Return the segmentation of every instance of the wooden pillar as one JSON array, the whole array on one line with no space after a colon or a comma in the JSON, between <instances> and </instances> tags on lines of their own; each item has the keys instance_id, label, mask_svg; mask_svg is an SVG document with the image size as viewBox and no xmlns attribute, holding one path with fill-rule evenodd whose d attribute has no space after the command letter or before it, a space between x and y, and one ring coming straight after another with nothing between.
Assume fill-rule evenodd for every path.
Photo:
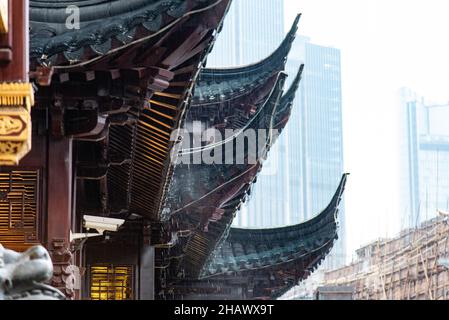
<instances>
[{"instance_id":1,"label":"wooden pillar","mask_svg":"<svg viewBox=\"0 0 449 320\"><path fill-rule=\"evenodd\" d=\"M56 139L49 136L48 151L47 204L47 247L52 257L54 268L54 275L51 284L61 290L68 298L73 299L75 295L76 272L77 268L73 264L73 256L70 250L70 233L72 217L72 156L72 140L69 138Z\"/></svg>"},{"instance_id":2,"label":"wooden pillar","mask_svg":"<svg viewBox=\"0 0 449 320\"><path fill-rule=\"evenodd\" d=\"M7 16L7 25L8 27L6 33L0 31L0 82L5 82L28 81L28 46L29 40L28 31L29 27L28 10L28 0L0 0L1 4L2 15ZM6 8L8 12L3 12Z\"/></svg>"}]
</instances>

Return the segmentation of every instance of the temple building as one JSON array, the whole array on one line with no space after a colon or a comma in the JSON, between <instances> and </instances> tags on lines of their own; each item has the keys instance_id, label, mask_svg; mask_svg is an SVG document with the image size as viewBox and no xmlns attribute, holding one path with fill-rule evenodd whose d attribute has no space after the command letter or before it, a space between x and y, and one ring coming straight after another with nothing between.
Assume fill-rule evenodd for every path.
<instances>
[{"instance_id":1,"label":"temple building","mask_svg":"<svg viewBox=\"0 0 449 320\"><path fill-rule=\"evenodd\" d=\"M251 65L222 69L206 69L207 58L224 23L231 0L88 0L70 1L72 12L67 14L67 2L52 0L1 0L0 47L0 242L5 248L22 251L38 243L47 247L53 262L54 272L51 283L69 299L105 300L198 299L275 299L312 273L329 252L338 236L337 216L347 177L346 173L329 204L319 215L304 223L277 229L247 230L231 228L232 221L248 197L272 145L288 121L304 67L300 67L291 86L285 89L285 63L296 34L299 15L280 46L267 58ZM195 130L189 130L199 125L201 133L212 131L227 138L221 140L213 138L195 145ZM264 132L251 141L248 132Z\"/></svg>"}]
</instances>

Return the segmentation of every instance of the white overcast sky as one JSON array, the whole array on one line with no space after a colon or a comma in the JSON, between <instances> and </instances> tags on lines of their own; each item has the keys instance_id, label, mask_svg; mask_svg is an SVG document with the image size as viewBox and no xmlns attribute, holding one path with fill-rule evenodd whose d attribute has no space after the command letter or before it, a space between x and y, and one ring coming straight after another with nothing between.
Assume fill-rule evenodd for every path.
<instances>
[{"instance_id":1,"label":"white overcast sky","mask_svg":"<svg viewBox=\"0 0 449 320\"><path fill-rule=\"evenodd\" d=\"M346 198L346 212L348 249L352 251L361 245L380 237L392 236L400 229L397 189L398 154L397 149L397 106L395 93L402 86L410 87L427 98L436 102L449 102L449 0L285 0L286 30L290 27L296 13L303 12L299 34L310 37L313 43L341 48L342 58L343 110L344 124L345 169L352 174L348 183Z\"/></svg>"}]
</instances>

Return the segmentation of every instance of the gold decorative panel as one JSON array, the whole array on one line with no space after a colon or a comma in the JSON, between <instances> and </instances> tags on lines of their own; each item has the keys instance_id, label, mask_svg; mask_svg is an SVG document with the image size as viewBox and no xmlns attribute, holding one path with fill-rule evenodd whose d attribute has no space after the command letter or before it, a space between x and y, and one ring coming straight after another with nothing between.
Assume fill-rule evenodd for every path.
<instances>
[{"instance_id":1,"label":"gold decorative panel","mask_svg":"<svg viewBox=\"0 0 449 320\"><path fill-rule=\"evenodd\" d=\"M91 300L133 300L134 298L133 286L134 280L134 273L133 266L127 265L95 265L90 267L90 296Z\"/></svg>"},{"instance_id":2,"label":"gold decorative panel","mask_svg":"<svg viewBox=\"0 0 449 320\"><path fill-rule=\"evenodd\" d=\"M0 243L8 248L21 251L39 242L38 237L39 195L39 171L12 171L10 172L0 172Z\"/></svg>"},{"instance_id":3,"label":"gold decorative panel","mask_svg":"<svg viewBox=\"0 0 449 320\"><path fill-rule=\"evenodd\" d=\"M32 86L28 83L0 83L0 165L17 165L22 158L31 150L31 114L30 116L31 107L34 103L34 95Z\"/></svg>"}]
</instances>

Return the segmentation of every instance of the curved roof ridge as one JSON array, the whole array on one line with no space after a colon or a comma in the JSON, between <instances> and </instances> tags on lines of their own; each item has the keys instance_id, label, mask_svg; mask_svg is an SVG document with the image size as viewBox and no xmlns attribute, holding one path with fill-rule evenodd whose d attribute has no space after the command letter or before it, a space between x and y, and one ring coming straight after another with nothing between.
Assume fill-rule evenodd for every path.
<instances>
[{"instance_id":1,"label":"curved roof ridge","mask_svg":"<svg viewBox=\"0 0 449 320\"><path fill-rule=\"evenodd\" d=\"M183 17L191 15L219 4L222 0L170 0L131 0L126 3L119 1L108 2L97 0L87 3L80 8L83 19L79 22L82 28L73 30L65 28L65 7L60 8L61 3L35 0L30 3L30 60L36 60L39 64L48 65L54 63L58 54L69 54L71 63L80 61L82 52L87 48L93 50L95 57L103 56L119 48L113 48L110 42L113 38L120 39L124 46L155 37L181 21ZM135 38L138 27L142 27L148 31L149 35ZM164 21L163 14L171 17L170 21ZM53 15L47 14L50 10L54 10ZM79 3L72 0L67 2Z\"/></svg>"},{"instance_id":2,"label":"curved roof ridge","mask_svg":"<svg viewBox=\"0 0 449 320\"><path fill-rule=\"evenodd\" d=\"M303 270L304 275L299 278L303 278L309 269L315 269L317 265L331 249L335 241L338 237L337 233L338 227L337 221L338 207L344 191L348 174L343 174L341 181L329 205L318 215L304 223L284 228L262 229L245 229L231 228L228 237L223 244L215 253L208 263L204 271L204 278L209 278L232 271L236 272L255 271L270 268L269 264L280 265L293 262L297 260L305 259L312 254L317 254L321 257L317 261L310 264ZM300 235L302 231L310 228L315 224L319 225L314 229L313 234L309 233ZM296 234L295 239L285 239L285 235L292 232ZM226 251L237 249L238 252L234 252L231 257L226 256ZM271 246L279 240L283 240L286 246L278 245ZM242 265L242 261L247 261L246 265ZM233 236L238 232L237 237ZM245 246L250 246L244 250Z\"/></svg>"},{"instance_id":3,"label":"curved roof ridge","mask_svg":"<svg viewBox=\"0 0 449 320\"><path fill-rule=\"evenodd\" d=\"M283 227L276 228L258 229L232 228L231 227L230 236L231 237L233 233L240 233L245 236L250 237L254 236L254 234L262 235L265 234L282 233L296 230L301 229L315 223L325 217L329 212L333 212L333 208L338 205L344 191L347 179L350 173L345 173L342 177L339 185L330 203L321 212L310 219L306 221L299 224Z\"/></svg>"},{"instance_id":4,"label":"curved roof ridge","mask_svg":"<svg viewBox=\"0 0 449 320\"><path fill-rule=\"evenodd\" d=\"M239 76L246 73L256 73L260 72L260 69L264 69L268 66L277 66L277 64L272 62L282 61L284 65L291 48L293 42L296 37L296 33L298 29L298 25L301 15L302 14L298 14L295 19L290 30L278 48L270 55L261 61L246 65L242 66L235 67L215 68L204 68L200 76L200 80L208 80L208 78L213 79L218 76L223 77L234 77ZM279 59L280 56L283 59Z\"/></svg>"},{"instance_id":5,"label":"curved roof ridge","mask_svg":"<svg viewBox=\"0 0 449 320\"><path fill-rule=\"evenodd\" d=\"M281 107L285 106L293 101L295 97L301 81L304 68L304 64L301 64L295 77L295 78L290 86L281 98L281 103L280 101L281 109L284 109Z\"/></svg>"},{"instance_id":6,"label":"curved roof ridge","mask_svg":"<svg viewBox=\"0 0 449 320\"><path fill-rule=\"evenodd\" d=\"M185 154L197 152L202 152L205 150L209 150L216 147L219 147L230 141L234 140L237 136L241 135L246 129L251 127L251 125L257 123L259 116L265 112L267 108L271 108L271 119L273 120L275 114L279 104L281 98L280 95L282 91L286 76L285 72L279 72L275 83L268 96L266 100L249 121L245 127L239 129L237 133L228 138L211 145L208 145L195 148L183 149L180 150L180 155ZM273 127L273 125L270 126Z\"/></svg>"}]
</instances>

